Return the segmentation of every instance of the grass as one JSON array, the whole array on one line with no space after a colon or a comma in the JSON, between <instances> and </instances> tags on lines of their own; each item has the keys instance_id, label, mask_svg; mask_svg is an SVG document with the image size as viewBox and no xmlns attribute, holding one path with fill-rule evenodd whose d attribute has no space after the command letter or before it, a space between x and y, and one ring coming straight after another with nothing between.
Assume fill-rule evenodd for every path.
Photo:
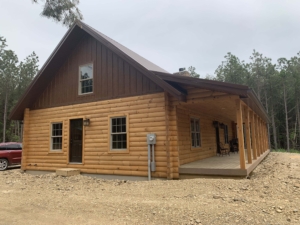
<instances>
[{"instance_id":1,"label":"grass","mask_svg":"<svg viewBox=\"0 0 300 225\"><path fill-rule=\"evenodd\" d=\"M291 153L296 153L300 154L300 150L292 149L291 148L289 152L286 151L288 150L285 149L272 149L272 152L278 152Z\"/></svg>"}]
</instances>

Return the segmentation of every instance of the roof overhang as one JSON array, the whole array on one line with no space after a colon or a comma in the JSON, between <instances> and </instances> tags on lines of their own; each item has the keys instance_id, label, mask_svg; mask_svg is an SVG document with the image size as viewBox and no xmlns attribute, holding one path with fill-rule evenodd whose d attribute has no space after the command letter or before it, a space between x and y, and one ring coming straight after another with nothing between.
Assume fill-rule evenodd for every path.
<instances>
[{"instance_id":1,"label":"roof overhang","mask_svg":"<svg viewBox=\"0 0 300 225\"><path fill-rule=\"evenodd\" d=\"M159 72L155 72L156 75L162 79L168 82L173 82L177 83L196 87L209 90L218 92L222 92L234 95L238 95L243 102L247 105L258 115L264 120L269 123L271 122L265 109L257 97L254 91L247 86L243 85L234 84L225 82L215 81L209 80L183 76L164 73Z\"/></svg>"}]
</instances>

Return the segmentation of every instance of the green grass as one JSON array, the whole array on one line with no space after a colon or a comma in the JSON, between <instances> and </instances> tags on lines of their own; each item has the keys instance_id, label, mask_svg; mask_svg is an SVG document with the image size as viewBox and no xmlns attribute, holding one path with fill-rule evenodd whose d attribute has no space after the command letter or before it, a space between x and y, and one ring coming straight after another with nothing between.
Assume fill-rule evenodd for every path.
<instances>
[{"instance_id":1,"label":"green grass","mask_svg":"<svg viewBox=\"0 0 300 225\"><path fill-rule=\"evenodd\" d=\"M289 150L291 151L287 152L286 149L272 149L272 152L279 152L292 153L299 153L300 155L300 150L291 149Z\"/></svg>"}]
</instances>

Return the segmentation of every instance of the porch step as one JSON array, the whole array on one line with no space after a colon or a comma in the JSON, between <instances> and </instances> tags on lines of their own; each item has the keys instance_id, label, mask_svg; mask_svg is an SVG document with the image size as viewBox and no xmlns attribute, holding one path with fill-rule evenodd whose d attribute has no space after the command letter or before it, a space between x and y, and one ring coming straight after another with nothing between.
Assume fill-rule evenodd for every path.
<instances>
[{"instance_id":1,"label":"porch step","mask_svg":"<svg viewBox=\"0 0 300 225\"><path fill-rule=\"evenodd\" d=\"M68 177L69 176L78 175L80 174L80 170L79 169L69 168L63 168L61 169L57 169L56 171L56 175Z\"/></svg>"}]
</instances>

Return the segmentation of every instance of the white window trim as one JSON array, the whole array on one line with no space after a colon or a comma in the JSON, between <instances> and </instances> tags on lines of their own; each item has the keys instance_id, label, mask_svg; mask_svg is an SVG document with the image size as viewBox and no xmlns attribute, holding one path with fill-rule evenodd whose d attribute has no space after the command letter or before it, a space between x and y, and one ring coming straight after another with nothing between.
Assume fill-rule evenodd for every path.
<instances>
[{"instance_id":1,"label":"white window trim","mask_svg":"<svg viewBox=\"0 0 300 225\"><path fill-rule=\"evenodd\" d=\"M128 118L125 114L124 116L120 116L110 117L110 150L113 151L127 151L128 149L128 122L127 120ZM125 118L126 120L126 132L112 133L112 119L116 119L119 118ZM120 148L114 149L113 146L113 135L115 135L116 134L126 134L126 148L118 149Z\"/></svg>"},{"instance_id":2,"label":"white window trim","mask_svg":"<svg viewBox=\"0 0 300 225\"><path fill-rule=\"evenodd\" d=\"M62 151L62 147L61 149L53 149L53 138L57 137L61 137L62 141L62 146L63 144L63 122L52 122L51 124L51 128L50 133L51 131L50 136L50 150L53 151L57 152L58 151ZM62 124L62 135L60 136L55 136L51 135L53 134L53 125L55 124Z\"/></svg>"},{"instance_id":3,"label":"white window trim","mask_svg":"<svg viewBox=\"0 0 300 225\"><path fill-rule=\"evenodd\" d=\"M78 94L81 95L92 94L94 91L94 80L93 83L92 90L93 90L92 92L82 93L82 86L81 84L83 81L92 80L94 79L94 69L93 62L85 64L79 66L78 69L78 76L79 80L78 85ZM82 79L81 80L80 67L89 66L87 65L92 65L92 78Z\"/></svg>"},{"instance_id":4,"label":"white window trim","mask_svg":"<svg viewBox=\"0 0 300 225\"><path fill-rule=\"evenodd\" d=\"M192 139L190 135L191 141L191 146L193 149L197 148L201 148L202 143L201 138L201 129L200 118L192 117L190 117L190 134L195 134L199 133L199 146L193 146ZM196 131L192 131L191 124L191 120L193 120L194 125L194 129L196 130L195 121L198 120L199 122L199 130L198 132Z\"/></svg>"}]
</instances>

